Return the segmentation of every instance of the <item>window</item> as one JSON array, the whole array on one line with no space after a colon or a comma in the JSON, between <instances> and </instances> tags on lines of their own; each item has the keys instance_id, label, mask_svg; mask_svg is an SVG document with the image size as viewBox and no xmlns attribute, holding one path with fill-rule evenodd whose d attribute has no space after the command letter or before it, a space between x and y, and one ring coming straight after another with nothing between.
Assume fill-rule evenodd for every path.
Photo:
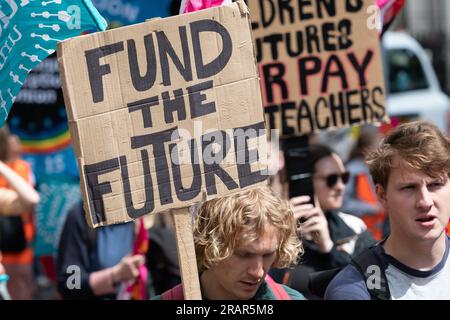
<instances>
[{"instance_id":1,"label":"window","mask_svg":"<svg viewBox=\"0 0 450 320\"><path fill-rule=\"evenodd\" d=\"M389 50L387 54L389 68L388 72L389 90L390 93L396 93L429 88L429 85L419 59L417 57L413 52L407 49L397 49L393 50Z\"/></svg>"}]
</instances>

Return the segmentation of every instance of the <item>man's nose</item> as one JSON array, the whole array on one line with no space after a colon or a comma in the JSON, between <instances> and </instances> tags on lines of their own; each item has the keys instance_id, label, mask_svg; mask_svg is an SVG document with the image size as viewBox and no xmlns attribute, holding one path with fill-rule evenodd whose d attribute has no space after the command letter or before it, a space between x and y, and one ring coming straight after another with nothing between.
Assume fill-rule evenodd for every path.
<instances>
[{"instance_id":1,"label":"man's nose","mask_svg":"<svg viewBox=\"0 0 450 320\"><path fill-rule=\"evenodd\" d=\"M262 257L256 257L254 258L253 258L248 269L248 274L253 278L256 280L262 279L262 276L263 278L265 271L264 273L263 261Z\"/></svg>"},{"instance_id":2,"label":"man's nose","mask_svg":"<svg viewBox=\"0 0 450 320\"><path fill-rule=\"evenodd\" d=\"M431 194L426 186L424 186L419 189L417 201L416 206L419 209L424 210L428 210L433 204L432 194Z\"/></svg>"}]
</instances>

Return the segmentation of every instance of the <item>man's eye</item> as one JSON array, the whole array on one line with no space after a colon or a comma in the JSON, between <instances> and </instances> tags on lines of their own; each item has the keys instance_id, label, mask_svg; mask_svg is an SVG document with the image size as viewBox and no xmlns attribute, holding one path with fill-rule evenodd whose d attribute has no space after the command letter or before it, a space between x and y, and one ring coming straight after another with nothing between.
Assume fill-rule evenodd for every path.
<instances>
[{"instance_id":1,"label":"man's eye","mask_svg":"<svg viewBox=\"0 0 450 320\"><path fill-rule=\"evenodd\" d=\"M429 187L429 188L433 189L438 188L444 185L443 184L442 182L434 182L428 185Z\"/></svg>"},{"instance_id":2,"label":"man's eye","mask_svg":"<svg viewBox=\"0 0 450 320\"><path fill-rule=\"evenodd\" d=\"M263 258L270 258L276 253L274 252L270 253L268 253L263 255Z\"/></svg>"},{"instance_id":3,"label":"man's eye","mask_svg":"<svg viewBox=\"0 0 450 320\"><path fill-rule=\"evenodd\" d=\"M238 257L242 258L246 258L249 257L249 253L241 252L237 252L235 253Z\"/></svg>"},{"instance_id":4,"label":"man's eye","mask_svg":"<svg viewBox=\"0 0 450 320\"><path fill-rule=\"evenodd\" d=\"M414 186L405 186L400 189L402 190L410 190L414 189Z\"/></svg>"}]
</instances>

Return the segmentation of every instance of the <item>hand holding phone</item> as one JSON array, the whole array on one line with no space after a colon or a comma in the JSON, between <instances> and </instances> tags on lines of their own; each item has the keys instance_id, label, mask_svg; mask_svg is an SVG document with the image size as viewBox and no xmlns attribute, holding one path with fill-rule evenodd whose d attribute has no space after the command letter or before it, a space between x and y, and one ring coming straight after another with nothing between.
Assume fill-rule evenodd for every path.
<instances>
[{"instance_id":1,"label":"hand holding phone","mask_svg":"<svg viewBox=\"0 0 450 320\"><path fill-rule=\"evenodd\" d=\"M302 237L315 243L318 247L319 251L326 253L326 252L330 252L334 244L333 243L330 236L328 225L325 215L320 207L321 206L315 206L310 203L311 199L307 196L301 196L290 199L290 203L293 209L294 216L298 222L297 228ZM314 200L311 201L314 203Z\"/></svg>"}]
</instances>

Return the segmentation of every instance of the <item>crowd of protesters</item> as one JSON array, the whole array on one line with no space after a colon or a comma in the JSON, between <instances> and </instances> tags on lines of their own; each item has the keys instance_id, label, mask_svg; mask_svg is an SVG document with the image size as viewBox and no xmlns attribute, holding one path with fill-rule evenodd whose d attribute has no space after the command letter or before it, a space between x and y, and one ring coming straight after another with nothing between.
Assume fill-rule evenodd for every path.
<instances>
[{"instance_id":1,"label":"crowd of protesters","mask_svg":"<svg viewBox=\"0 0 450 320\"><path fill-rule=\"evenodd\" d=\"M270 141L271 172L275 172L266 185L197 204L191 208L194 222L193 234L202 299L264 300L346 299L450 299L450 241L447 234L450 214L450 141L434 125L424 122L402 124L383 137L375 126L363 126L358 129L358 137L345 165L337 151L325 144L310 139L311 180L314 198L304 195L290 197L285 168L285 150L271 148L280 141L276 138ZM166 212L127 223L100 227L92 230L86 222L82 202L74 206L65 219L54 264L57 276L52 286L55 290L54 299L159 299L166 300L183 299L183 294L172 214ZM12 299L37 299L36 272L34 268L33 243L35 229L33 209L41 198L34 188L35 180L30 165L21 158L20 141L4 127L0 131L0 275L8 274L8 290ZM377 292L368 287L364 271L357 267L374 256L380 269L381 286ZM319 274L333 275L322 283L324 295L317 295L310 280L320 278Z\"/></svg>"},{"instance_id":2,"label":"crowd of protesters","mask_svg":"<svg viewBox=\"0 0 450 320\"><path fill-rule=\"evenodd\" d=\"M352 156L346 167L336 152L324 144L312 143L310 147L314 201L307 196L288 198L285 192L276 192L288 188L283 173L283 151L271 155L279 169L266 186L201 203L194 207L194 238L202 296L209 299L321 299L311 289L311 277L319 271L342 270L330 283L325 297L331 299L369 299L373 296L365 287L364 280L353 264L354 258L371 249L385 262L383 271L389 285L389 297L393 299L412 298L450 298L450 293L440 285L450 276L449 242L446 229L450 216L450 206L447 200L450 196L450 142L436 127L423 121L402 125L380 139L375 127L362 127ZM139 219L134 222L92 229L87 225L81 201L68 213L60 238L56 260L57 280L53 285L57 292L53 299L182 299L181 283L172 215L166 211L149 219ZM33 208L39 201L39 195L33 187L33 176L28 164L20 159L20 152L13 153L18 138L10 135L6 127L0 130L0 207L2 231L14 225L5 218L19 220L25 242L12 249L3 243L0 271L9 275L8 289L13 299L36 299L32 244L34 231ZM129 294L130 288L141 280L142 295ZM368 225L363 218L380 215L378 224ZM73 278L72 266L78 267L80 280ZM390 219L390 228L386 230L387 223L383 219ZM135 251L139 247L145 247L144 251ZM440 278L438 283L429 279ZM367 132L376 136L366 137Z\"/></svg>"}]
</instances>

